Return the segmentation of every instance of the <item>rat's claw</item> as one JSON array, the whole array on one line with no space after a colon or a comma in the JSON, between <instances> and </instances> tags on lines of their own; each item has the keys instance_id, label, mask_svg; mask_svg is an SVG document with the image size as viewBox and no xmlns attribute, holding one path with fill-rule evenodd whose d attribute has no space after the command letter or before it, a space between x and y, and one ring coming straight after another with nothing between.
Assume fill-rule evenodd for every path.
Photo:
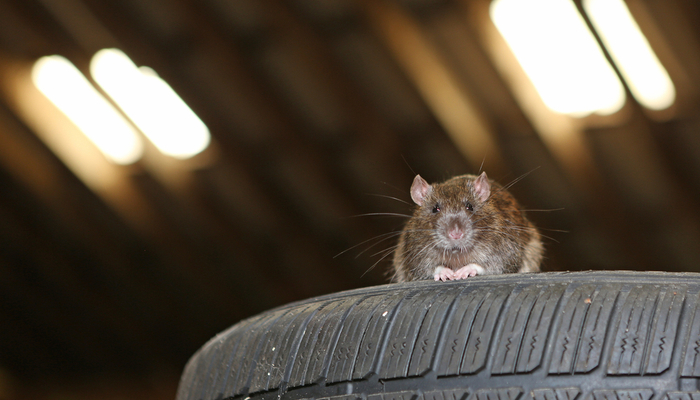
<instances>
[{"instance_id":1,"label":"rat's claw","mask_svg":"<svg viewBox=\"0 0 700 400\"><path fill-rule=\"evenodd\" d=\"M453 273L453 279L457 280L464 279L478 275L482 275L484 272L483 268L477 264L471 263L461 268Z\"/></svg>"},{"instance_id":2,"label":"rat's claw","mask_svg":"<svg viewBox=\"0 0 700 400\"><path fill-rule=\"evenodd\" d=\"M435 281L446 281L454 279L454 271L453 271L449 268L438 266L435 270L433 275Z\"/></svg>"}]
</instances>

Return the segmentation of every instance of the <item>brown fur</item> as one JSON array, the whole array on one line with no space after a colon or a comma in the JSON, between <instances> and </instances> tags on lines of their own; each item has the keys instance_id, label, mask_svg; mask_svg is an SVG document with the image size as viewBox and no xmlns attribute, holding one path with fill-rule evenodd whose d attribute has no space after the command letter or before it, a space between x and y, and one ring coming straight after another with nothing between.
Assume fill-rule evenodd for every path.
<instances>
[{"instance_id":1,"label":"brown fur","mask_svg":"<svg viewBox=\"0 0 700 400\"><path fill-rule=\"evenodd\" d=\"M432 278L435 268L439 266L448 267L455 271L468 264L475 263L484 268L484 274L495 274L539 271L544 249L538 231L528 219L513 196L496 182L489 181L484 173L482 183L475 183L479 177L472 175L463 175L452 178L443 183L426 186L426 182L417 176L412 187L412 196L419 205L403 229L394 256L393 266L394 272L393 281L402 282ZM450 239L448 232L455 231L465 234L458 240ZM488 181L490 185L490 193L484 193L480 185ZM467 203L471 204L473 210L467 209ZM439 211L433 212L437 204Z\"/></svg>"}]
</instances>

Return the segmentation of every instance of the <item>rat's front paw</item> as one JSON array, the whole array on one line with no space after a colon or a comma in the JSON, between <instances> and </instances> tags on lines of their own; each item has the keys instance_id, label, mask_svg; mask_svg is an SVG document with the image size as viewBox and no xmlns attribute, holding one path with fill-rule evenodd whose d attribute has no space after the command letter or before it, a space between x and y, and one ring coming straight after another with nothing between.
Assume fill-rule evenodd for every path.
<instances>
[{"instance_id":1,"label":"rat's front paw","mask_svg":"<svg viewBox=\"0 0 700 400\"><path fill-rule=\"evenodd\" d=\"M454 279L455 272L452 269L440 266L438 266L435 270L433 275L435 281L446 281Z\"/></svg>"},{"instance_id":2,"label":"rat's front paw","mask_svg":"<svg viewBox=\"0 0 700 400\"><path fill-rule=\"evenodd\" d=\"M483 275L485 269L477 264L471 263L461 268L453 273L452 279L459 280L464 279L478 275Z\"/></svg>"}]
</instances>

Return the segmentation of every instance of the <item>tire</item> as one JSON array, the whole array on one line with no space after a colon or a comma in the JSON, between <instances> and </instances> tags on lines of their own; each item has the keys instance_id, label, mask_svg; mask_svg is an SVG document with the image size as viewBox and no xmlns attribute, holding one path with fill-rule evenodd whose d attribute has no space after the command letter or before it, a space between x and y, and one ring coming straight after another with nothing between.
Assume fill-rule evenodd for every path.
<instances>
[{"instance_id":1,"label":"tire","mask_svg":"<svg viewBox=\"0 0 700 400\"><path fill-rule=\"evenodd\" d=\"M283 306L242 321L208 342L188 362L178 388L177 400L217 399L266 400L278 399L387 400L700 400L700 273L577 272L489 276L448 283L426 281L386 285L338 293Z\"/></svg>"}]
</instances>

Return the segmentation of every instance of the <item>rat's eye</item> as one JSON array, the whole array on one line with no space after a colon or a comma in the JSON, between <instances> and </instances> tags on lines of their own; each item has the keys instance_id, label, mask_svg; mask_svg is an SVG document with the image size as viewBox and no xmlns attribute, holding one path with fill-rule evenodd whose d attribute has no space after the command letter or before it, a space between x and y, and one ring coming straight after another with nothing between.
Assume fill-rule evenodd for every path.
<instances>
[{"instance_id":1,"label":"rat's eye","mask_svg":"<svg viewBox=\"0 0 700 400\"><path fill-rule=\"evenodd\" d=\"M469 211L473 211L474 207L473 206L470 202L466 201L468 202L465 202L465 206Z\"/></svg>"},{"instance_id":2,"label":"rat's eye","mask_svg":"<svg viewBox=\"0 0 700 400\"><path fill-rule=\"evenodd\" d=\"M439 204L435 204L432 209L432 213L437 213L441 211L440 205Z\"/></svg>"}]
</instances>

